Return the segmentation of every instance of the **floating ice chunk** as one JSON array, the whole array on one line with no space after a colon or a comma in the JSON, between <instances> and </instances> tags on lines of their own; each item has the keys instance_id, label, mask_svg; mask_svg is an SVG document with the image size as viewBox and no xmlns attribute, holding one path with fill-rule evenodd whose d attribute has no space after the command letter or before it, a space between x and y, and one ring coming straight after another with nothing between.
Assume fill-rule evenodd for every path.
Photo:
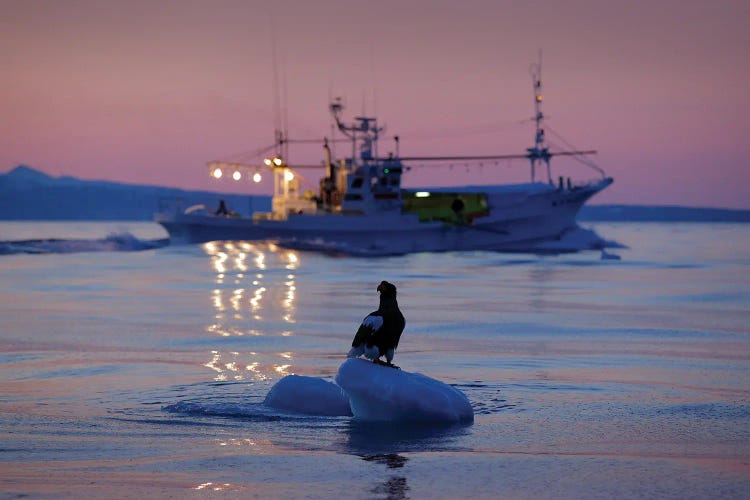
<instances>
[{"instance_id":1,"label":"floating ice chunk","mask_svg":"<svg viewBox=\"0 0 750 500\"><path fill-rule=\"evenodd\" d=\"M576 252L588 250L600 250L606 248L626 248L625 246L615 241L606 240L599 236L594 230L579 226L564 231L558 240L545 241L534 246L529 250L536 253L547 253L551 254Z\"/></svg>"},{"instance_id":2,"label":"floating ice chunk","mask_svg":"<svg viewBox=\"0 0 750 500\"><path fill-rule=\"evenodd\" d=\"M601 260L621 260L620 256L616 254L607 252L603 249L602 248L601 255Z\"/></svg>"},{"instance_id":3,"label":"floating ice chunk","mask_svg":"<svg viewBox=\"0 0 750 500\"><path fill-rule=\"evenodd\" d=\"M55 253L64 254L80 252L140 251L159 248L169 244L169 239L151 240L141 240L129 233L113 233L102 239L41 239L18 241L0 241L0 255L24 253L33 254Z\"/></svg>"},{"instance_id":4,"label":"floating ice chunk","mask_svg":"<svg viewBox=\"0 0 750 500\"><path fill-rule=\"evenodd\" d=\"M311 415L328 416L351 416L352 414L347 396L341 388L335 384L320 378L295 375L290 375L281 379L271 388L264 401L265 405L280 410Z\"/></svg>"},{"instance_id":5,"label":"floating ice chunk","mask_svg":"<svg viewBox=\"0 0 750 500\"><path fill-rule=\"evenodd\" d=\"M471 423L474 417L472 408L467 398L461 391L444 383L421 374L408 372L379 365L360 358L353 358L345 361L341 366L335 380L348 394L352 412L356 420L375 421L423 421L449 423Z\"/></svg>"}]
</instances>

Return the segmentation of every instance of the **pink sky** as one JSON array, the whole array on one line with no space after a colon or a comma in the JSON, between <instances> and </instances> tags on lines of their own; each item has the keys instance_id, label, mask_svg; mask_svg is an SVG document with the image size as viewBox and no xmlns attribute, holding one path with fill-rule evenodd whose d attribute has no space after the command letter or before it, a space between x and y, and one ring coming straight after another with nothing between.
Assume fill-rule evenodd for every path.
<instances>
[{"instance_id":1,"label":"pink sky","mask_svg":"<svg viewBox=\"0 0 750 500\"><path fill-rule=\"evenodd\" d=\"M616 183L594 199L594 203L663 204L750 208L750 97L750 3L744 1L638 0L626 2L586 1L417 0L345 1L183 1L2 0L0 22L0 173L24 163L53 175L235 192L238 186L209 179L205 163L272 144L274 122L271 17L275 28L280 72L286 73L289 132L292 137L319 138L329 133L328 96L345 96L350 117L364 109L388 126L380 153L391 150L391 135L401 135L401 155L516 153L532 144L532 123L518 124L534 114L528 66L544 51L545 110L550 127L576 146L600 151L594 159ZM405 179L405 185L523 181L529 176L524 162L480 168L413 169ZM554 173L589 179L594 173L564 159L553 163ZM292 152L290 161L318 163L323 155L318 147ZM258 186L243 184L243 191L271 193L266 181Z\"/></svg>"}]
</instances>

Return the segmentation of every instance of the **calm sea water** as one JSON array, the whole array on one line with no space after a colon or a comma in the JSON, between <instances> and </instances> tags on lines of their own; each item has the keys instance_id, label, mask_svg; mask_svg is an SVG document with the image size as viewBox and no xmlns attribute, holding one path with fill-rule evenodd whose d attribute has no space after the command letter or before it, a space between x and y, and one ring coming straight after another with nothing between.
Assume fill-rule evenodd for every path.
<instances>
[{"instance_id":1,"label":"calm sea water","mask_svg":"<svg viewBox=\"0 0 750 500\"><path fill-rule=\"evenodd\" d=\"M602 236L630 247L616 250L622 260L602 260L597 252L545 257L483 253L422 254L374 259L334 257L244 242L175 247L149 244L166 236L157 225L145 223L0 223L0 240L61 239L43 254L0 254L0 496L99 498L125 497L398 498L748 498L750 494L750 224L597 224L592 227ZM404 370L420 372L456 386L468 396L477 415L473 426L453 427L368 425L341 418L293 416L266 408L261 402L274 382L289 373L334 378L358 324L377 304L376 286L383 278L396 283L407 326L395 360Z\"/></svg>"}]
</instances>

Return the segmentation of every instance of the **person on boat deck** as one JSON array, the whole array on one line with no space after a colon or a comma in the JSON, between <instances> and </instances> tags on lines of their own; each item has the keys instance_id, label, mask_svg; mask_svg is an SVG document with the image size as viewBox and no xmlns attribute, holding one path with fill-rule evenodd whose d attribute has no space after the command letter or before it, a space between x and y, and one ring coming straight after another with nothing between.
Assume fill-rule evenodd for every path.
<instances>
[{"instance_id":1,"label":"person on boat deck","mask_svg":"<svg viewBox=\"0 0 750 500\"><path fill-rule=\"evenodd\" d=\"M326 209L330 210L332 204L332 194L334 190L334 183L332 177L326 177L320 180L321 187L322 203Z\"/></svg>"},{"instance_id":2,"label":"person on boat deck","mask_svg":"<svg viewBox=\"0 0 750 500\"><path fill-rule=\"evenodd\" d=\"M227 208L224 199L220 200L219 206L216 211L214 215L229 215L229 212Z\"/></svg>"},{"instance_id":3,"label":"person on boat deck","mask_svg":"<svg viewBox=\"0 0 750 500\"><path fill-rule=\"evenodd\" d=\"M459 198L455 198L451 205L451 209L454 213L456 217L458 224L465 224L466 222L464 213L465 205L463 201Z\"/></svg>"}]
</instances>

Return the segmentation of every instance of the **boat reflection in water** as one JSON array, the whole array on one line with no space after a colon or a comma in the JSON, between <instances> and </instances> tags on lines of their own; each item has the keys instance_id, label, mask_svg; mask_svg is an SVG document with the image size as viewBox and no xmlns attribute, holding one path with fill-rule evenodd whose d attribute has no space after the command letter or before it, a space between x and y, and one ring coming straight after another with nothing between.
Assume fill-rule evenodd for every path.
<instances>
[{"instance_id":1,"label":"boat reflection in water","mask_svg":"<svg viewBox=\"0 0 750 500\"><path fill-rule=\"evenodd\" d=\"M296 321L296 272L301 262L296 251L282 249L270 243L218 241L203 244L202 248L210 258L211 269L215 274L213 280L214 286L210 293L210 299L214 312L213 320L205 329L209 335L225 338L234 349L219 349L211 351L209 361L203 365L216 373L214 381L266 380L290 374L294 355L291 351L272 348L285 345L272 339L294 335L291 327ZM257 346L258 350L235 349L239 344L230 340L238 337L267 337L261 341L255 342L249 339L241 344L244 348Z\"/></svg>"}]
</instances>

